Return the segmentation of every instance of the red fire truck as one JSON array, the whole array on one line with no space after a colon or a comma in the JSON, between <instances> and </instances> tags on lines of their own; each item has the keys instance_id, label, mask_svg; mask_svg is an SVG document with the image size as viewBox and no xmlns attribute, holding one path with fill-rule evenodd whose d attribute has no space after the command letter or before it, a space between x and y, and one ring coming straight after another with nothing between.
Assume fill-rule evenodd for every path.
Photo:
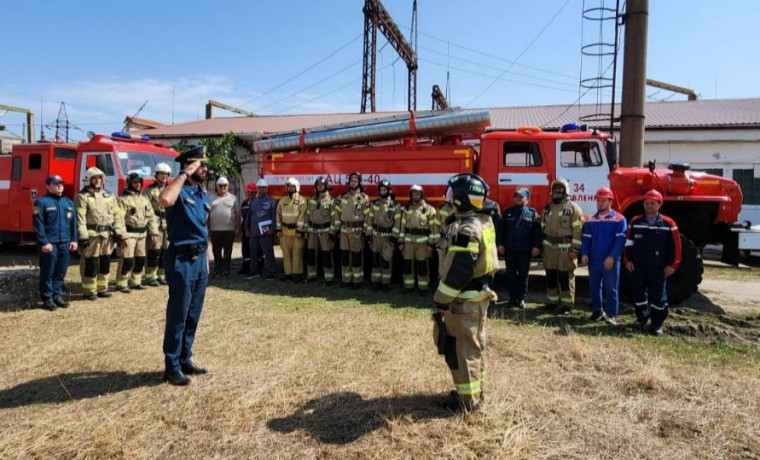
<instances>
[{"instance_id":1,"label":"red fire truck","mask_svg":"<svg viewBox=\"0 0 760 460\"><path fill-rule=\"evenodd\" d=\"M507 131L487 131L488 111L471 111L416 117L410 115L273 135L253 142L253 150L260 160L260 175L266 179L274 196L284 195L284 182L289 177L295 177L302 183L302 194L311 194L315 178L323 174L329 178L336 193L344 192L348 175L353 171L361 172L369 195L377 194L374 185L382 179L390 179L398 200L406 202L411 184L423 185L430 202L441 204L448 178L460 172L476 172L491 186L490 195L503 208L512 204L512 195L517 187L526 187L531 190L533 206L541 211L549 199L551 181L560 176L568 180L572 197L588 216L596 211L594 193L600 186L608 186L616 193L614 207L629 218L643 211L643 194L650 189L658 189L666 199L661 211L675 219L683 235L684 261L668 286L671 302L681 301L694 292L701 281L703 269L699 249L708 244L723 244L725 260L737 264L739 254L735 229L742 202L742 190L733 180L690 170L687 165L672 165L667 169L657 169L653 163L647 168L622 168L617 165L615 142L604 133L573 124L564 126L559 132L547 132L535 127L524 127Z\"/></svg>"},{"instance_id":2,"label":"red fire truck","mask_svg":"<svg viewBox=\"0 0 760 460\"><path fill-rule=\"evenodd\" d=\"M75 145L55 142L43 142L14 145L10 154L0 156L0 216L0 243L17 243L35 241L32 225L32 204L37 197L46 193L45 180L50 175L58 174L64 179L64 194L72 198L83 186L81 178L89 167L96 166L105 173L105 189L113 193L121 193L125 186L126 175L135 171L145 178L145 187L152 182L156 165L161 162L169 164L176 175L179 165L173 161L177 153L163 145L151 142L147 136L138 137L127 133L117 132L110 136L94 135L88 140Z\"/></svg>"}]
</instances>

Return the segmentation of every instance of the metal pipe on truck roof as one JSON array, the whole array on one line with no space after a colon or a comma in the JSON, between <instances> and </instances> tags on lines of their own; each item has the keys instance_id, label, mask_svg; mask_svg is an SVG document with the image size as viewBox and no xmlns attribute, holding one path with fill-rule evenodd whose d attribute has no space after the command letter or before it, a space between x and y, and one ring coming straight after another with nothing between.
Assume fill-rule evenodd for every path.
<instances>
[{"instance_id":1,"label":"metal pipe on truck roof","mask_svg":"<svg viewBox=\"0 0 760 460\"><path fill-rule=\"evenodd\" d=\"M385 122L360 126L308 132L304 134L294 134L268 139L264 139L253 142L253 152L258 153L283 152L298 150L304 148L313 148L378 141L392 140L417 135L425 135L442 134L482 130L490 124L490 116L487 110L468 111L414 119Z\"/></svg>"}]
</instances>

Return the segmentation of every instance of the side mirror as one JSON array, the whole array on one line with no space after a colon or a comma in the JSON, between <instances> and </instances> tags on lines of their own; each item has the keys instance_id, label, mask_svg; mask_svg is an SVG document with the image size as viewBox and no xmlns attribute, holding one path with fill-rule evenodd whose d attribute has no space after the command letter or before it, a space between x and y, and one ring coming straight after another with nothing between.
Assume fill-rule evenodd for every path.
<instances>
[{"instance_id":1,"label":"side mirror","mask_svg":"<svg viewBox=\"0 0 760 460\"><path fill-rule=\"evenodd\" d=\"M608 138L605 142L605 146L607 155L608 165L611 172L616 168L618 164L618 160L615 140Z\"/></svg>"}]
</instances>

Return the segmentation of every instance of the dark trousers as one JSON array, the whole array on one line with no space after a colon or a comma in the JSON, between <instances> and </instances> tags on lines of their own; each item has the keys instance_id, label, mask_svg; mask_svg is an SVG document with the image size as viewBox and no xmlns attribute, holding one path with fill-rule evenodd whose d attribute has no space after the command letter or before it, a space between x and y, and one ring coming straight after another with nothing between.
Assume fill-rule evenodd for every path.
<instances>
[{"instance_id":1,"label":"dark trousers","mask_svg":"<svg viewBox=\"0 0 760 460\"><path fill-rule=\"evenodd\" d=\"M250 238L243 236L241 240L242 240L242 246L241 250L242 254L242 266L240 270L241 274L245 274L250 273L251 251Z\"/></svg>"},{"instance_id":2,"label":"dark trousers","mask_svg":"<svg viewBox=\"0 0 760 460\"><path fill-rule=\"evenodd\" d=\"M668 306L667 299L666 278L663 272L665 265L654 263L643 268L645 264L635 264L636 268L633 273L633 298L635 306L635 311L637 319L643 326L650 317L652 321L652 326L655 330L661 328L668 315Z\"/></svg>"},{"instance_id":3,"label":"dark trousers","mask_svg":"<svg viewBox=\"0 0 760 460\"><path fill-rule=\"evenodd\" d=\"M590 294L593 311L601 312L603 305L603 298L605 303L605 313L611 317L616 317L619 312L619 297L618 292L620 263L617 259L611 270L604 269L604 260L596 260L592 259L588 262Z\"/></svg>"},{"instance_id":4,"label":"dark trousers","mask_svg":"<svg viewBox=\"0 0 760 460\"><path fill-rule=\"evenodd\" d=\"M207 258L205 249L199 251L195 258L181 248L170 245L164 256L164 263L169 290L166 314L166 322L163 349L165 356L165 366L167 371L180 371L180 365L187 363L191 360L193 343L203 307L208 279Z\"/></svg>"},{"instance_id":5,"label":"dark trousers","mask_svg":"<svg viewBox=\"0 0 760 460\"><path fill-rule=\"evenodd\" d=\"M507 251L505 255L507 286L510 300L514 302L519 302L524 300L528 290L528 279L530 263L530 251Z\"/></svg>"},{"instance_id":6,"label":"dark trousers","mask_svg":"<svg viewBox=\"0 0 760 460\"><path fill-rule=\"evenodd\" d=\"M274 252L273 237L271 236L265 236L261 237L250 237L251 259L251 274L260 274L259 261L263 254L265 261L265 266L268 277L274 277L276 269Z\"/></svg>"},{"instance_id":7,"label":"dark trousers","mask_svg":"<svg viewBox=\"0 0 760 460\"><path fill-rule=\"evenodd\" d=\"M235 235L235 231L212 231L209 233L214 259L214 272L217 273L229 272L230 268L231 258Z\"/></svg>"},{"instance_id":8,"label":"dark trousers","mask_svg":"<svg viewBox=\"0 0 760 460\"><path fill-rule=\"evenodd\" d=\"M52 299L63 295L63 286L66 273L70 261L69 242L64 243L52 243L52 251L49 253L43 253L38 244L40 273L39 286L40 296L43 301Z\"/></svg>"}]
</instances>

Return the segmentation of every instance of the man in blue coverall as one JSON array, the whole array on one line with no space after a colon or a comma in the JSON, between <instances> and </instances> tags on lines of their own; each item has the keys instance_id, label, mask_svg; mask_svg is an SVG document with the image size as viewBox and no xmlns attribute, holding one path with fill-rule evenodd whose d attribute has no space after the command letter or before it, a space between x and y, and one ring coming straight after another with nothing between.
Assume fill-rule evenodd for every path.
<instances>
[{"instance_id":1,"label":"man in blue coverall","mask_svg":"<svg viewBox=\"0 0 760 460\"><path fill-rule=\"evenodd\" d=\"M37 199L33 207L33 225L39 252L40 264L40 273L39 288L43 307L49 310L54 310L58 307L66 308L70 305L63 297L63 287L65 275L70 261L70 251L77 251L77 218L73 201L62 195L64 188L62 176L54 175L46 179L47 194Z\"/></svg>"},{"instance_id":2,"label":"man in blue coverall","mask_svg":"<svg viewBox=\"0 0 760 460\"><path fill-rule=\"evenodd\" d=\"M205 179L208 169L204 147L197 147L178 156L175 160L181 164L181 171L170 185L166 186L159 196L160 204L166 208L167 234L170 244L164 255L164 265L169 288L163 349L165 356L165 370L164 379L173 385L185 386L190 383L189 375L205 374L207 370L194 364L192 360L192 347L204 302L209 270L208 263L208 232L207 221L209 212L208 195L201 185Z\"/></svg>"},{"instance_id":3,"label":"man in blue coverall","mask_svg":"<svg viewBox=\"0 0 760 460\"><path fill-rule=\"evenodd\" d=\"M274 280L275 274L274 237L276 222L276 201L267 194L268 184L264 178L257 180L256 187L256 196L251 200L250 205L244 225L245 233L250 239L251 265L250 274L245 279L252 279L261 277L261 269L260 260L263 256L266 270L266 280Z\"/></svg>"},{"instance_id":4,"label":"man in blue coverall","mask_svg":"<svg viewBox=\"0 0 760 460\"><path fill-rule=\"evenodd\" d=\"M616 325L619 308L618 288L619 284L620 260L626 240L627 223L625 217L611 208L614 197L613 192L608 188L602 187L596 193L597 212L583 225L581 253L581 265L588 265L589 273L590 293L593 311L589 319L593 321L605 320L612 325ZM604 292L605 309L603 311L603 299L602 292Z\"/></svg>"},{"instance_id":5,"label":"man in blue coverall","mask_svg":"<svg viewBox=\"0 0 760 460\"><path fill-rule=\"evenodd\" d=\"M507 284L510 299L508 305L525 308L524 300L528 290L528 280L531 257L538 257L542 244L540 222L539 216L536 210L528 205L530 191L526 188L520 188L513 193L514 206L505 209L497 235L497 243L499 255L505 255Z\"/></svg>"}]
</instances>

